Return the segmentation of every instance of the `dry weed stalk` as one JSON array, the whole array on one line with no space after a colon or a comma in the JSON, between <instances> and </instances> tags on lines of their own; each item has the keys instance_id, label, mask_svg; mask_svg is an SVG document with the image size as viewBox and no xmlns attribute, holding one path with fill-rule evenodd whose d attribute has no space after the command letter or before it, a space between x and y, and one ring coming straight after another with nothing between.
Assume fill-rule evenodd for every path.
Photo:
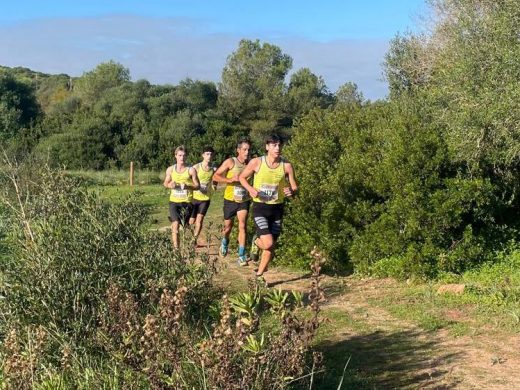
<instances>
[{"instance_id":1,"label":"dry weed stalk","mask_svg":"<svg viewBox=\"0 0 520 390\"><path fill-rule=\"evenodd\" d=\"M3 343L3 358L4 362L2 367L8 388L17 389L27 389L31 388L35 382L37 371L39 367L39 362L43 355L48 341L48 334L42 326L37 327L27 327L25 337L21 336L19 331L15 329L11 329L8 333Z\"/></svg>"}]
</instances>

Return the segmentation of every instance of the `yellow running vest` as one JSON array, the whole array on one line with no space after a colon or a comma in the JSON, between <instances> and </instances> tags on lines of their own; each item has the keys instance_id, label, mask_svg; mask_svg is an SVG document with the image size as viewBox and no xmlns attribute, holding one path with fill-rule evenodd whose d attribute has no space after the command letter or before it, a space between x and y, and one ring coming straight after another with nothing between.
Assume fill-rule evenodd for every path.
<instances>
[{"instance_id":1,"label":"yellow running vest","mask_svg":"<svg viewBox=\"0 0 520 390\"><path fill-rule=\"evenodd\" d=\"M208 171L205 171L203 167L202 168L202 163L198 163L195 167L197 174L199 180L200 186L199 190L193 191L193 199L200 201L205 201L210 200L212 193L212 179L214 171L210 166Z\"/></svg>"},{"instance_id":2,"label":"yellow running vest","mask_svg":"<svg viewBox=\"0 0 520 390\"><path fill-rule=\"evenodd\" d=\"M272 168L268 167L265 155L261 160L259 171L254 176L253 186L258 192L258 196L252 200L255 202L269 204L278 204L283 203L284 197L283 189L286 185L284 165L283 159L280 162L277 168Z\"/></svg>"},{"instance_id":3,"label":"yellow running vest","mask_svg":"<svg viewBox=\"0 0 520 390\"><path fill-rule=\"evenodd\" d=\"M193 185L193 181L189 172L190 168L188 165L181 173L178 172L175 164L171 173L171 178L174 183L175 181L175 188L171 188L170 199L171 202L178 203L191 202L193 195L193 190L187 187Z\"/></svg>"},{"instance_id":4,"label":"yellow running vest","mask_svg":"<svg viewBox=\"0 0 520 390\"><path fill-rule=\"evenodd\" d=\"M250 200L249 194L245 188L238 183L234 183L230 184L227 184L224 194L224 199L235 202L240 203ZM225 177L229 179L237 175L238 175L245 169L246 165L239 162L237 158L233 157L234 167L228 171Z\"/></svg>"}]
</instances>

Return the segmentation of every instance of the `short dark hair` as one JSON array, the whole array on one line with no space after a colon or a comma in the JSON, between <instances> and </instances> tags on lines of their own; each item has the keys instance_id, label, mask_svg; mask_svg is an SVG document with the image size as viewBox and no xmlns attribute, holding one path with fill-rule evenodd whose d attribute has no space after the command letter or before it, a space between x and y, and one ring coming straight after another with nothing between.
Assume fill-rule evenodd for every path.
<instances>
[{"instance_id":1,"label":"short dark hair","mask_svg":"<svg viewBox=\"0 0 520 390\"><path fill-rule=\"evenodd\" d=\"M202 153L209 152L213 153L214 154L215 152L212 146L207 145L203 147Z\"/></svg>"},{"instance_id":2,"label":"short dark hair","mask_svg":"<svg viewBox=\"0 0 520 390\"><path fill-rule=\"evenodd\" d=\"M242 138L240 138L237 142L237 149L240 148L242 144L246 143L251 146L251 142L248 138L244 137Z\"/></svg>"},{"instance_id":3,"label":"short dark hair","mask_svg":"<svg viewBox=\"0 0 520 390\"><path fill-rule=\"evenodd\" d=\"M283 140L282 139L279 135L275 134L271 134L265 138L265 143L266 145L271 144L277 144L275 143L283 144Z\"/></svg>"}]
</instances>

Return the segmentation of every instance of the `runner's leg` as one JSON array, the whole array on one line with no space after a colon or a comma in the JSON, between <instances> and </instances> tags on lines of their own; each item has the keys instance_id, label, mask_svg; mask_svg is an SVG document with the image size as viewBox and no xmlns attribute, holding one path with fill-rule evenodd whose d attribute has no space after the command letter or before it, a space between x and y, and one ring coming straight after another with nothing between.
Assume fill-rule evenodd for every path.
<instances>
[{"instance_id":1,"label":"runner's leg","mask_svg":"<svg viewBox=\"0 0 520 390\"><path fill-rule=\"evenodd\" d=\"M247 265L247 258L245 248L247 236L247 223L248 209L242 209L237 212L237 216L239 224L239 231L238 236L239 250L238 249L239 260L238 258L239 265Z\"/></svg>"},{"instance_id":2,"label":"runner's leg","mask_svg":"<svg viewBox=\"0 0 520 390\"><path fill-rule=\"evenodd\" d=\"M178 220L171 222L172 240L173 246L175 249L179 249L179 222Z\"/></svg>"},{"instance_id":3,"label":"runner's leg","mask_svg":"<svg viewBox=\"0 0 520 390\"><path fill-rule=\"evenodd\" d=\"M266 270L274 254L275 241L272 234L264 234L257 238L256 243L259 248L262 249L262 254L260 263L257 271L257 275L262 275Z\"/></svg>"}]
</instances>

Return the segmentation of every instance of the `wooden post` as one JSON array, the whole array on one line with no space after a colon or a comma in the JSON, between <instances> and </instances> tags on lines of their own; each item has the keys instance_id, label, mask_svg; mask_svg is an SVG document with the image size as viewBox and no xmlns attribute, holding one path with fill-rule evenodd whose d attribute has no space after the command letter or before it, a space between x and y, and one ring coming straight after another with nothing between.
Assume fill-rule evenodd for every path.
<instances>
[{"instance_id":1,"label":"wooden post","mask_svg":"<svg viewBox=\"0 0 520 390\"><path fill-rule=\"evenodd\" d=\"M132 160L130 163L130 186L133 186L134 182L134 163Z\"/></svg>"}]
</instances>

